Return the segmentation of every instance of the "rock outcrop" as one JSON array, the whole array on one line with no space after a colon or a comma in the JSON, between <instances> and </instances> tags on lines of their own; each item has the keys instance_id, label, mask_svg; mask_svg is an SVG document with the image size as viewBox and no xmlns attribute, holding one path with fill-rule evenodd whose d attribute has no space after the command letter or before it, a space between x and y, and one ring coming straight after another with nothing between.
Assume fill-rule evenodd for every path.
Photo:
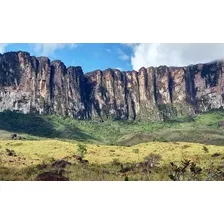
<instances>
[{"instance_id":1,"label":"rock outcrop","mask_svg":"<svg viewBox=\"0 0 224 224\"><path fill-rule=\"evenodd\" d=\"M156 67L142 68L138 71L132 71L122 72L116 69L107 69L103 71L98 70L84 74L81 67L66 67L61 61L57 60L51 62L47 57L35 57L26 52L10 52L0 55L0 111L8 110L17 111L24 113L53 114L72 117L78 119L91 119L103 121L107 119L128 120L163 120L185 115L192 115L199 112L207 111L213 108L222 108L224 105L224 61L216 61L204 64L200 64L183 67L170 67L164 66Z\"/></svg>"}]
</instances>

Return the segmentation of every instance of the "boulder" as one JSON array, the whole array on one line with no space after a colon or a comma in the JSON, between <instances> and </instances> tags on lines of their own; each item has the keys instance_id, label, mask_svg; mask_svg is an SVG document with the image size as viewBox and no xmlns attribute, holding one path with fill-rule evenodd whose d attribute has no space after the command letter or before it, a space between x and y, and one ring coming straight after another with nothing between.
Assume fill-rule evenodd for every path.
<instances>
[{"instance_id":1,"label":"boulder","mask_svg":"<svg viewBox=\"0 0 224 224\"><path fill-rule=\"evenodd\" d=\"M219 121L218 123L218 127L224 127L224 121Z\"/></svg>"},{"instance_id":2,"label":"boulder","mask_svg":"<svg viewBox=\"0 0 224 224\"><path fill-rule=\"evenodd\" d=\"M40 174L36 177L36 181L69 181L69 178L66 177L62 175L62 173L55 171L48 171L50 172L45 172Z\"/></svg>"}]
</instances>

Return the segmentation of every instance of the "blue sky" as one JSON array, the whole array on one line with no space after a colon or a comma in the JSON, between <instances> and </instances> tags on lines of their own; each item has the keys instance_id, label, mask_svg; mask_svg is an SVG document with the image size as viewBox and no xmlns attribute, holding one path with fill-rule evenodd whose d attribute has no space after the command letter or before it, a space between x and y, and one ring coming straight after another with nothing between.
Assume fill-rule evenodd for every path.
<instances>
[{"instance_id":1,"label":"blue sky","mask_svg":"<svg viewBox=\"0 0 224 224\"><path fill-rule=\"evenodd\" d=\"M57 59L63 61L66 66L81 66L84 72L84 73L98 69L116 68L122 71L133 70L133 69L137 71L142 67L158 66L162 65L173 66L186 66L190 64L203 63L219 59L224 60L224 44L216 43L211 44L205 43L143 43L133 44L127 43L123 44L115 43L110 44L106 43L60 44L56 43L48 44L4 44L0 43L0 54L9 51L17 51L21 50L29 52L31 55L40 56L46 56L53 60Z\"/></svg>"},{"instance_id":2,"label":"blue sky","mask_svg":"<svg viewBox=\"0 0 224 224\"><path fill-rule=\"evenodd\" d=\"M84 44L6 44L0 53L11 51L18 51L20 50L29 52L31 55L40 56L46 56L53 60L58 59L64 62L66 66L81 66L85 73L91 71L98 69L103 70L109 68L117 68L121 70L132 70L131 61L131 56L134 50L127 44L112 44L104 43L106 44L95 43L91 44L86 43Z\"/></svg>"}]
</instances>

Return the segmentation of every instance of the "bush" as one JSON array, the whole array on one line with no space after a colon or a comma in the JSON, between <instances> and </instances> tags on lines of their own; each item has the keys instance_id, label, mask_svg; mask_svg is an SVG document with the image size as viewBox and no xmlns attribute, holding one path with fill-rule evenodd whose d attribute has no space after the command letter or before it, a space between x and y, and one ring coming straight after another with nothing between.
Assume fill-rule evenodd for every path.
<instances>
[{"instance_id":1,"label":"bush","mask_svg":"<svg viewBox=\"0 0 224 224\"><path fill-rule=\"evenodd\" d=\"M137 154L139 153L139 149L133 149L133 152Z\"/></svg>"},{"instance_id":2,"label":"bush","mask_svg":"<svg viewBox=\"0 0 224 224\"><path fill-rule=\"evenodd\" d=\"M129 179L126 175L125 177L125 181L129 181Z\"/></svg>"},{"instance_id":3,"label":"bush","mask_svg":"<svg viewBox=\"0 0 224 224\"><path fill-rule=\"evenodd\" d=\"M178 166L172 162L170 163L172 168L171 169L171 174L169 174L169 178L174 181L186 181L201 180L201 178L202 168L196 165L196 163L192 162L189 160L183 160L181 165L179 166Z\"/></svg>"},{"instance_id":4,"label":"bush","mask_svg":"<svg viewBox=\"0 0 224 224\"><path fill-rule=\"evenodd\" d=\"M78 149L77 149L79 156L83 159L86 153L87 153L87 149L86 145L80 144L78 144Z\"/></svg>"},{"instance_id":5,"label":"bush","mask_svg":"<svg viewBox=\"0 0 224 224\"><path fill-rule=\"evenodd\" d=\"M146 166L147 164L147 169L151 170L152 169L156 167L160 164L161 159L161 155L152 153L150 154L146 157L144 158L145 160Z\"/></svg>"},{"instance_id":6,"label":"bush","mask_svg":"<svg viewBox=\"0 0 224 224\"><path fill-rule=\"evenodd\" d=\"M113 165L117 166L121 164L121 163L118 158L114 158L112 162L112 166Z\"/></svg>"}]
</instances>

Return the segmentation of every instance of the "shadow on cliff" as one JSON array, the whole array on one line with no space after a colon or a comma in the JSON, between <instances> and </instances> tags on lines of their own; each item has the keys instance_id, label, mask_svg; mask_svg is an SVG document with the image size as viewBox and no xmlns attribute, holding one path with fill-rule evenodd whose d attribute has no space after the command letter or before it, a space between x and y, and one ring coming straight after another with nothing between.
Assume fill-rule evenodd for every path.
<instances>
[{"instance_id":1,"label":"shadow on cliff","mask_svg":"<svg viewBox=\"0 0 224 224\"><path fill-rule=\"evenodd\" d=\"M85 133L78 128L68 124L63 124L58 121L56 123L48 119L43 116L41 116L33 114L25 114L9 111L3 111L5 112L0 112L0 129L6 131L21 134L27 134L39 137L54 138L70 139L82 141L92 140L96 140L95 138L86 133Z\"/></svg>"}]
</instances>

